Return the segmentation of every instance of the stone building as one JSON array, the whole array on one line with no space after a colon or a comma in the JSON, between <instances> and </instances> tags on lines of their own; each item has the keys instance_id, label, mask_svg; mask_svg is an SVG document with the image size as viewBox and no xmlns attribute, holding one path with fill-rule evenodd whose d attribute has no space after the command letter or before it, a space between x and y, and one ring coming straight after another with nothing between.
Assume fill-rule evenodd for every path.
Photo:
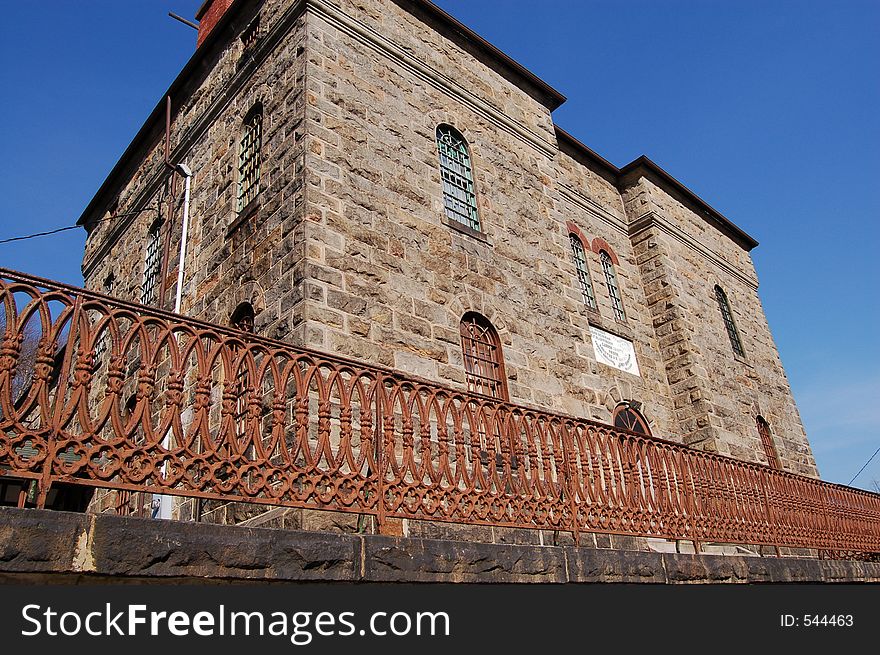
<instances>
[{"instance_id":1,"label":"stone building","mask_svg":"<svg viewBox=\"0 0 880 655\"><path fill-rule=\"evenodd\" d=\"M86 287L170 310L176 290L183 195L182 177L172 169L183 162L193 173L182 313L214 323L241 323L266 337L379 364L447 385L633 429L697 448L817 477L815 462L763 311L750 252L757 242L645 156L618 169L554 123L552 113L566 98L427 0L206 0L201 9L197 49L82 214L80 223L89 231L83 265Z\"/></svg>"}]
</instances>

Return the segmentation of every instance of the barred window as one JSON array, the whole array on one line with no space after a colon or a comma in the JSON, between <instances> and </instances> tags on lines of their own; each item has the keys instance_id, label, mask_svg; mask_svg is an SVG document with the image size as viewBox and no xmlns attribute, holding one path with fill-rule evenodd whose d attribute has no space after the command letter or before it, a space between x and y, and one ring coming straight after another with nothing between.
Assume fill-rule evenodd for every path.
<instances>
[{"instance_id":1,"label":"barred window","mask_svg":"<svg viewBox=\"0 0 880 655\"><path fill-rule=\"evenodd\" d=\"M597 309L597 305L588 268L585 250L583 244L578 236L573 233L569 235L573 256L575 262L578 278L583 296L584 303L588 308Z\"/></svg>"},{"instance_id":2,"label":"barred window","mask_svg":"<svg viewBox=\"0 0 880 655\"><path fill-rule=\"evenodd\" d=\"M726 294L717 284L714 289L716 297L729 338L733 350L735 354L741 357L745 357L744 351L741 340L734 322L733 317Z\"/></svg>"},{"instance_id":3,"label":"barred window","mask_svg":"<svg viewBox=\"0 0 880 655\"><path fill-rule=\"evenodd\" d=\"M757 428L769 466L775 469L781 469L781 467L772 438L769 425L763 417L759 416L756 419Z\"/></svg>"},{"instance_id":4,"label":"barred window","mask_svg":"<svg viewBox=\"0 0 880 655\"><path fill-rule=\"evenodd\" d=\"M140 300L141 304L148 305L155 303L157 300L161 263L161 250L160 241L161 223L157 221L153 223L148 234L145 256L144 273L141 288L141 296Z\"/></svg>"},{"instance_id":5,"label":"barred window","mask_svg":"<svg viewBox=\"0 0 880 655\"><path fill-rule=\"evenodd\" d=\"M255 45L260 35L260 17L258 14L254 19L245 29L240 36L240 40L244 47L244 51Z\"/></svg>"},{"instance_id":6,"label":"barred window","mask_svg":"<svg viewBox=\"0 0 880 655\"><path fill-rule=\"evenodd\" d=\"M606 251L601 250L599 254L605 277L616 321L625 321L626 317L614 267L611 257Z\"/></svg>"},{"instance_id":7,"label":"barred window","mask_svg":"<svg viewBox=\"0 0 880 655\"><path fill-rule=\"evenodd\" d=\"M446 218L477 231L482 231L478 214L471 160L467 144L463 136L449 125L441 125L437 127L436 138L439 155Z\"/></svg>"},{"instance_id":8,"label":"barred window","mask_svg":"<svg viewBox=\"0 0 880 655\"><path fill-rule=\"evenodd\" d=\"M469 312L463 316L460 325L460 333L467 384L470 391L504 400L508 399L500 340L496 331L489 321L477 313Z\"/></svg>"},{"instance_id":9,"label":"barred window","mask_svg":"<svg viewBox=\"0 0 880 655\"><path fill-rule=\"evenodd\" d=\"M651 432L646 419L635 407L636 403L621 403L615 408L613 416L613 423L614 427L623 429L640 434L651 436Z\"/></svg>"},{"instance_id":10,"label":"barred window","mask_svg":"<svg viewBox=\"0 0 880 655\"><path fill-rule=\"evenodd\" d=\"M241 212L260 193L260 176L263 117L262 106L258 104L251 109L242 125L239 150L237 211Z\"/></svg>"}]
</instances>

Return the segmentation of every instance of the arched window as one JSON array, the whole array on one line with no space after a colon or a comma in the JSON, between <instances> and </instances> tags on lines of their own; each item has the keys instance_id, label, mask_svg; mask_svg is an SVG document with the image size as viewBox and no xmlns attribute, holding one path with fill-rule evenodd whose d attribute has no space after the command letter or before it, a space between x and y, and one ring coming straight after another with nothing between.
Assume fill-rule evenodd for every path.
<instances>
[{"instance_id":1,"label":"arched window","mask_svg":"<svg viewBox=\"0 0 880 655\"><path fill-rule=\"evenodd\" d=\"M716 297L731 344L733 350L735 354L741 357L745 356L741 340L734 322L727 296L719 285L714 287Z\"/></svg>"},{"instance_id":2,"label":"arched window","mask_svg":"<svg viewBox=\"0 0 880 655\"><path fill-rule=\"evenodd\" d=\"M464 364L468 389L473 392L504 400L508 399L500 339L494 327L482 316L473 312L468 312L463 317L460 324L460 332Z\"/></svg>"},{"instance_id":3,"label":"arched window","mask_svg":"<svg viewBox=\"0 0 880 655\"><path fill-rule=\"evenodd\" d=\"M450 125L438 125L436 133L436 139L439 156L446 218L479 232L482 229L478 215L471 159L467 143L462 135Z\"/></svg>"},{"instance_id":4,"label":"arched window","mask_svg":"<svg viewBox=\"0 0 880 655\"><path fill-rule=\"evenodd\" d=\"M237 201L237 211L241 212L257 197L260 191L261 148L263 132L263 112L261 103L257 103L248 113L242 125L239 147L238 182Z\"/></svg>"},{"instance_id":5,"label":"arched window","mask_svg":"<svg viewBox=\"0 0 880 655\"><path fill-rule=\"evenodd\" d=\"M615 319L619 321L625 321L626 317L618 285L615 271L611 256L604 249L599 252L601 262L605 276L607 286L612 305L614 311Z\"/></svg>"},{"instance_id":6,"label":"arched window","mask_svg":"<svg viewBox=\"0 0 880 655\"><path fill-rule=\"evenodd\" d=\"M597 306L591 280L589 273L584 245L579 237L573 233L569 233L570 241L578 278L583 296L584 303L588 308L597 309Z\"/></svg>"},{"instance_id":7,"label":"arched window","mask_svg":"<svg viewBox=\"0 0 880 655\"><path fill-rule=\"evenodd\" d=\"M762 416L757 416L756 421L757 427L767 460L769 466L775 469L782 469L780 464L770 430L770 426Z\"/></svg>"},{"instance_id":8,"label":"arched window","mask_svg":"<svg viewBox=\"0 0 880 655\"><path fill-rule=\"evenodd\" d=\"M614 427L628 430L640 434L651 436L651 432L648 426L647 420L643 416L638 410L636 402L631 403L622 403L617 406L614 411L612 420Z\"/></svg>"},{"instance_id":9,"label":"arched window","mask_svg":"<svg viewBox=\"0 0 880 655\"><path fill-rule=\"evenodd\" d=\"M230 321L231 326L244 332L254 333L254 321L255 313L252 305L247 302L243 302L236 307L231 316Z\"/></svg>"}]
</instances>

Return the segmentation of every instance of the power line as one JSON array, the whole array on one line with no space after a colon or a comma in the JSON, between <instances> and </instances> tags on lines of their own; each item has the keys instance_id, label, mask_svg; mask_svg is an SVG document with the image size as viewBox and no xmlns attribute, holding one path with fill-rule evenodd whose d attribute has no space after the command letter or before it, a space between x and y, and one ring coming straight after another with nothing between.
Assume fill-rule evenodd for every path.
<instances>
[{"instance_id":1,"label":"power line","mask_svg":"<svg viewBox=\"0 0 880 655\"><path fill-rule=\"evenodd\" d=\"M878 453L880 453L880 447L878 447L868 460L849 482L847 486L851 485L856 478L864 471Z\"/></svg>"},{"instance_id":2,"label":"power line","mask_svg":"<svg viewBox=\"0 0 880 655\"><path fill-rule=\"evenodd\" d=\"M77 225L70 225L47 231L21 236L0 239L0 244L26 240L46 236L52 235L66 231L72 230L81 226ZM115 215L102 220L94 221L97 223L113 220L117 218L134 215L149 211L160 211L155 207L143 208L145 209Z\"/></svg>"},{"instance_id":3,"label":"power line","mask_svg":"<svg viewBox=\"0 0 880 655\"><path fill-rule=\"evenodd\" d=\"M80 226L76 225L71 225L44 232L36 233L28 235L8 238L0 240L0 244L31 239L34 238L51 235L70 230L75 229Z\"/></svg>"}]
</instances>

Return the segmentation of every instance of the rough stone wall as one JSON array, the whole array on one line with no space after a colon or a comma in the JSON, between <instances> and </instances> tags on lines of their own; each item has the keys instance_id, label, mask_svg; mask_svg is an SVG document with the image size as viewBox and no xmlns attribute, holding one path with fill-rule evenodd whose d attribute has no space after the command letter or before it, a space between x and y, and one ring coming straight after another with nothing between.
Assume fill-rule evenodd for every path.
<instances>
[{"instance_id":1,"label":"rough stone wall","mask_svg":"<svg viewBox=\"0 0 880 655\"><path fill-rule=\"evenodd\" d=\"M775 447L783 469L817 477L816 466L791 391L759 299L757 277L748 252L714 228L692 210L644 176L624 192L627 210L635 227L633 240L651 306L678 418L686 444L749 461L767 462L756 426L756 416L763 416L770 424ZM725 290L746 357L739 357L733 351L714 292L716 284Z\"/></svg>"},{"instance_id":2,"label":"rough stone wall","mask_svg":"<svg viewBox=\"0 0 880 655\"><path fill-rule=\"evenodd\" d=\"M593 406L589 417L606 422L611 421L611 411L617 403L627 399L642 402L642 411L654 435L676 441L681 437L680 426L675 420L666 373L659 355L660 349L652 323L651 311L630 237L622 199L615 186L596 171L561 152L556 158L556 183L561 199L560 207L563 224L554 231L555 250L559 253L559 266L571 281L565 290L566 304L572 323L581 329L582 338L578 343L578 351L581 355L580 367L588 368L593 374L584 381L596 393L599 407ZM585 248L588 268L599 312L591 311L585 307L569 245L569 222L578 228L583 238L598 247L609 247L619 261L615 268L626 315L626 322L616 321L604 273L597 252ZM592 325L630 340L634 343L640 377L597 362L589 329Z\"/></svg>"},{"instance_id":3,"label":"rough stone wall","mask_svg":"<svg viewBox=\"0 0 880 655\"><path fill-rule=\"evenodd\" d=\"M190 252L184 296L184 313L224 325L238 302L248 300L257 308L256 331L266 336L350 356L463 388L465 381L458 327L463 313L476 310L492 322L501 337L511 400L607 422L617 402L638 399L655 435L751 461L764 461L753 417L761 413L770 423L784 468L815 475L815 466L756 293L757 283L748 253L657 185L644 179L620 192L608 175L559 151L549 108L389 0L308 0L304 15L292 15L303 3L290 0L251 2L233 29L243 32L260 10L259 37L248 52L235 34L205 64L206 73L180 92L183 104L172 126L172 160L185 160L194 171ZM100 290L110 270L117 274L114 295L138 301L146 234L155 212L100 223L90 232L84 264L87 286ZM477 237L445 225L435 130L440 122L453 125L468 139L484 236ZM265 109L260 202L256 213L238 221L235 204L239 129L244 116L258 99ZM586 249L598 312L584 308L568 238L569 224L613 252L627 321L615 321L598 254ZM168 197L159 130L153 147L120 190L117 213L124 214ZM209 520L349 530L369 529L357 518L288 510L259 518L230 506L211 504ZM633 341L641 376L631 375L596 362L589 329L592 324ZM746 350L746 362L734 361L712 291L715 280L727 291ZM173 297L182 188L178 184L165 303ZM543 535L521 532L490 536L491 540L542 541ZM419 534L435 534L436 527L426 523Z\"/></svg>"},{"instance_id":4,"label":"rough stone wall","mask_svg":"<svg viewBox=\"0 0 880 655\"><path fill-rule=\"evenodd\" d=\"M257 308L256 327L261 334L286 340L293 338L293 329L299 322L304 241L302 227L302 120L304 80L303 17L286 23L287 31L276 46L265 48L273 30L281 26L284 13L295 5L287 2L267 2L265 6L258 3L236 23L243 32L261 8L257 42L248 48L237 38L228 39L221 51L206 59L205 68L211 72L180 90L171 129L171 160L186 163L193 171L190 212L190 229L182 311L187 315L225 325L236 305L247 300ZM139 302L147 233L158 212L152 211L97 223L88 236L83 266L86 287L101 290L109 273L115 273L114 296ZM116 211L120 216L147 207L160 207L163 220L167 218L168 174L163 164L164 129L156 129L152 149L141 162L132 162L132 174L119 190ZM264 119L259 203L247 217L238 216L236 204L239 139L242 120L256 102L262 102ZM165 308L171 308L176 285L184 183L178 178L168 254Z\"/></svg>"},{"instance_id":5,"label":"rough stone wall","mask_svg":"<svg viewBox=\"0 0 880 655\"><path fill-rule=\"evenodd\" d=\"M750 461L766 461L754 422L759 413L769 421L784 468L815 475L815 466L756 293L757 282L748 252L657 185L646 182L621 192L604 176L558 151L546 107L388 0L368 3L318 3L309 9L307 131L306 344L373 361L461 387L465 384L457 326L465 311L479 311L495 325L501 335L511 400L607 421L619 400L639 400L655 434ZM444 225L441 184L433 131L439 123L449 123L461 131L470 145L484 239L477 239ZM569 220L591 239L602 238L618 258L617 274L627 315L626 323L615 322L598 255L587 252L599 312L584 309L567 238ZM634 341L641 378L596 363L588 326L594 325ZM727 337L708 279L716 280L728 293L747 352L747 361L728 366ZM644 229L628 234L645 211L640 202L675 226L678 236Z\"/></svg>"},{"instance_id":6,"label":"rough stone wall","mask_svg":"<svg viewBox=\"0 0 880 655\"><path fill-rule=\"evenodd\" d=\"M302 312L304 232L303 227L303 188L304 22L300 3L274 1L254 4L233 24L233 32L218 52L205 56L205 76L197 76L176 93L171 132L171 161L186 163L193 171L186 273L183 291L182 314L227 326L236 305L249 301L256 311L255 328L261 335L296 343ZM165 298L155 305L171 310L176 289L184 185L182 177L177 180L172 221L168 222L169 175L164 164L164 123L152 133L153 143L141 161L129 161L130 173L118 190L118 202L100 218L108 218L113 210L119 217L112 220L87 220L91 224L83 266L86 287L139 303L148 231L159 215L164 220L162 242L168 253ZM263 105L263 134L259 198L244 215L237 212L237 177L240 132L243 119L257 101ZM226 521L225 506L207 502L201 509L207 520ZM258 16L257 37L248 47L238 38ZM106 509L116 502L99 493L94 507ZM221 385L217 384L211 410L219 416ZM124 398L134 393L134 373L129 389L123 391ZM115 279L112 290L104 286L111 273ZM125 216L146 206L159 209ZM191 502L181 510L192 515ZM170 228L170 242L163 237Z\"/></svg>"},{"instance_id":7,"label":"rough stone wall","mask_svg":"<svg viewBox=\"0 0 880 655\"><path fill-rule=\"evenodd\" d=\"M658 433L671 435L673 428L662 369L658 368L644 297L626 236L620 194L570 160L560 164L548 109L390 2L342 4L348 12L309 12L308 33L307 158L306 343L316 348L358 357L462 387L465 383L458 326L465 311L477 311L491 320L501 337L511 400L607 421L619 400L638 398L646 402ZM590 263L600 309L593 322L635 340L643 376L639 378L596 363L568 239L567 220L575 220L584 232L606 239L621 260L617 272L629 318L625 325L615 325L597 255L591 253ZM476 238L445 225L435 131L438 123L452 124L468 139L475 175L480 216L485 238ZM456 81L445 85L427 84L408 57L433 68L433 78ZM576 190L565 196L559 182L563 179ZM468 94L479 94L479 103L472 102Z\"/></svg>"}]
</instances>

